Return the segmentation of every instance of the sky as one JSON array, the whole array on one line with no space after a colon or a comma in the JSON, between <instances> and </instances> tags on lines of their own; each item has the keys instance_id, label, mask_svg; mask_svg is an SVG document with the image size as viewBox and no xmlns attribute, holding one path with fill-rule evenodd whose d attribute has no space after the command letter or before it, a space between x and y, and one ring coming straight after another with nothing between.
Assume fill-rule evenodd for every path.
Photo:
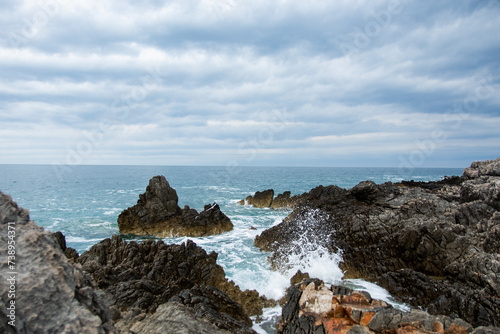
<instances>
[{"instance_id":1,"label":"sky","mask_svg":"<svg viewBox=\"0 0 500 334\"><path fill-rule=\"evenodd\" d=\"M48 164L66 166L89 164L136 165L395 167L411 169L419 167L467 167L474 160L495 159L500 153L500 1L324 0L187 0L179 1L85 0L2 0L0 6L0 164Z\"/></svg>"}]
</instances>

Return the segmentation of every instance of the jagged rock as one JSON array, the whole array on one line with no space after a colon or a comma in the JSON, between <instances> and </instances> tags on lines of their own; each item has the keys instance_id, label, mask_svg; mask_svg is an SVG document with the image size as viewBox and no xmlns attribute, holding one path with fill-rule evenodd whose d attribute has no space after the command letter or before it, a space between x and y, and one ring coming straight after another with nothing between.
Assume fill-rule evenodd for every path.
<instances>
[{"instance_id":1,"label":"jagged rock","mask_svg":"<svg viewBox=\"0 0 500 334\"><path fill-rule=\"evenodd\" d=\"M217 204L207 205L201 213L187 206L182 210L178 205L178 197L175 189L171 188L168 182L164 176L155 176L150 181L145 193L139 195L139 199L136 205L125 210L118 216L118 225L121 234L149 235L163 237L183 236L198 237L222 233L233 230L233 225L228 217L222 212Z\"/></svg>"},{"instance_id":2,"label":"jagged rock","mask_svg":"<svg viewBox=\"0 0 500 334\"><path fill-rule=\"evenodd\" d=\"M168 302L161 305L152 313L146 313L136 308L125 313L125 319L117 323L116 327L122 333L146 334L157 333L169 333L173 334L182 333L205 333L210 334L225 333L251 334L255 332L250 328L252 324L249 318L245 316L241 306L219 290L210 286L196 286L180 292L171 298Z\"/></svg>"},{"instance_id":3,"label":"jagged rock","mask_svg":"<svg viewBox=\"0 0 500 334\"><path fill-rule=\"evenodd\" d=\"M334 253L342 251L343 260L342 267L347 278L363 278L376 281L392 294L413 305L424 307L432 313L460 317L475 326L500 326L500 217L498 196L500 187L500 158L493 161L474 163L464 173L463 177L452 177L436 182L405 182L398 184L386 183L378 185L369 181L361 183L349 190L331 186L326 187L320 186L301 196L300 203L282 223L265 231L255 239L255 245L264 250L271 251L270 261L276 269L286 267L289 255L297 256L297 245L315 245Z\"/></svg>"},{"instance_id":4,"label":"jagged rock","mask_svg":"<svg viewBox=\"0 0 500 334\"><path fill-rule=\"evenodd\" d=\"M152 314L141 313L135 314L131 311L127 315L125 319L117 323L116 327L119 333L126 334L190 334L194 333L211 334L230 334L230 331L223 330L196 314L195 310L179 303L172 302L163 304L158 307L156 311Z\"/></svg>"},{"instance_id":5,"label":"jagged rock","mask_svg":"<svg viewBox=\"0 0 500 334\"><path fill-rule=\"evenodd\" d=\"M106 292L111 300L111 304L117 307L123 312L136 307L148 313L154 313L158 306L167 302L182 291L187 289L191 289L196 285L203 285L215 287L225 293L233 300L242 305L246 317L263 313L262 309L266 299L262 297L255 291L242 291L233 282L226 279L223 268L216 264L217 253L213 252L208 254L200 247L190 240L180 245L168 245L161 241L146 240L142 243L124 241L121 237L115 235L110 239L106 239L95 245L88 251L83 253L78 259L78 263L82 264L84 270L94 278L98 286Z\"/></svg>"},{"instance_id":6,"label":"jagged rock","mask_svg":"<svg viewBox=\"0 0 500 334\"><path fill-rule=\"evenodd\" d=\"M274 190L272 189L267 189L269 190L261 191L263 192L258 191L252 196L248 196L246 199L247 203L254 206L258 208L267 208L271 206L274 196Z\"/></svg>"},{"instance_id":7,"label":"jagged rock","mask_svg":"<svg viewBox=\"0 0 500 334\"><path fill-rule=\"evenodd\" d=\"M299 269L296 273L290 280L291 285L296 285L300 283L305 280L310 278L310 275L307 273L302 273Z\"/></svg>"},{"instance_id":8,"label":"jagged rock","mask_svg":"<svg viewBox=\"0 0 500 334\"><path fill-rule=\"evenodd\" d=\"M63 251L67 258L74 262L78 259L79 255L77 251L73 248L69 247L66 246L66 241L65 237L62 233L62 232L59 231L53 234L53 235L57 241L62 251Z\"/></svg>"},{"instance_id":9,"label":"jagged rock","mask_svg":"<svg viewBox=\"0 0 500 334\"><path fill-rule=\"evenodd\" d=\"M237 202L241 205L247 204L252 205L259 208L271 208L276 210L285 209L291 209L295 208L300 201L301 197L297 195L291 196L291 191L286 191L281 194L279 194L274 198L274 189L269 189L261 192L256 192L254 196L249 196L244 200Z\"/></svg>"},{"instance_id":10,"label":"jagged rock","mask_svg":"<svg viewBox=\"0 0 500 334\"><path fill-rule=\"evenodd\" d=\"M439 333L454 334L470 333L473 328L461 319L454 319L444 316L433 316L426 312L419 310L413 310L409 312L404 312L393 308L383 301L372 299L369 293L362 291L357 291L341 286L326 287L323 282L317 279L309 279L297 285L292 285L287 291L286 302L282 310L282 318L277 330L277 334L300 333L322 333L331 334L336 333L359 334L406 333L410 334ZM491 328L495 330L500 330L500 328ZM479 332L484 329L477 328Z\"/></svg>"},{"instance_id":11,"label":"jagged rock","mask_svg":"<svg viewBox=\"0 0 500 334\"><path fill-rule=\"evenodd\" d=\"M108 302L103 292L96 289L90 277L68 259L60 247L59 240L51 233L38 226L30 220L28 211L20 208L12 201L11 197L0 192L0 245L13 245L10 250L16 252L11 254L14 258L8 258L8 253L4 251L0 253L0 264L5 274L0 281L1 300L0 305L0 333L115 333ZM10 312L8 308L11 304L11 300L15 300L15 327L8 325L6 321L11 321L5 312ZM8 260L12 261L13 268L8 269ZM11 277L16 278L15 282L6 280ZM10 297L15 293L15 299ZM8 274L13 271L17 274Z\"/></svg>"}]
</instances>

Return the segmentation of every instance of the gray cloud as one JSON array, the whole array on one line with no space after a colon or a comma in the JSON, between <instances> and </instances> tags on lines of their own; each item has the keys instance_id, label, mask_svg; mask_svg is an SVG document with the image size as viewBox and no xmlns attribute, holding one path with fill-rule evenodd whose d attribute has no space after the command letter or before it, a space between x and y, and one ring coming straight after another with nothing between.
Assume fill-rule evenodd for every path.
<instances>
[{"instance_id":1,"label":"gray cloud","mask_svg":"<svg viewBox=\"0 0 500 334\"><path fill-rule=\"evenodd\" d=\"M27 1L4 1L0 6L2 35L0 41L0 159L6 163L66 163L70 152L80 150L80 159L74 163L181 164L209 164L224 165L234 160L243 165L369 165L394 166L425 143L431 143L436 147L421 166L461 166L471 160L494 158L498 153L500 116L499 52L500 4L496 1L422 3L415 1L292 1L284 2L224 0L134 2L130 1L91 1L75 3L64 0L49 0L38 3ZM445 134L437 140L433 135L437 132Z\"/></svg>"}]
</instances>

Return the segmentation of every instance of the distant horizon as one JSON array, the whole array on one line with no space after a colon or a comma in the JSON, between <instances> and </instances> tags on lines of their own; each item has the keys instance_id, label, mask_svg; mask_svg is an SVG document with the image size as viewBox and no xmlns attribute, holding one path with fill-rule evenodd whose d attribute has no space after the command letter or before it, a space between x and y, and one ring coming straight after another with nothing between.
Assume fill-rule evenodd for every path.
<instances>
[{"instance_id":1,"label":"distant horizon","mask_svg":"<svg viewBox=\"0 0 500 334\"><path fill-rule=\"evenodd\" d=\"M65 165L70 168L82 166L107 166L111 167L115 166L146 167L208 167L231 168L300 168L385 168L396 169L400 166L310 166L304 165L300 166L292 165L242 165L234 166L212 165L172 165L150 164L80 164L76 165ZM0 163L0 166L4 165L7 166L54 166L54 164L42 163ZM464 169L470 167L470 164L464 167L433 166L418 167L414 167L414 169ZM491 161L495 159L487 159Z\"/></svg>"}]
</instances>

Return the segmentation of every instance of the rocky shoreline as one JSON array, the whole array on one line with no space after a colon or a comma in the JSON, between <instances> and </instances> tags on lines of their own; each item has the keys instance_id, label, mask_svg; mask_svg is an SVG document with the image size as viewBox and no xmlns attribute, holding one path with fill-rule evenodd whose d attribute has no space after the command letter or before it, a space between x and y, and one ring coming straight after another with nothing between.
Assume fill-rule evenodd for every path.
<instances>
[{"instance_id":1,"label":"rocky shoreline","mask_svg":"<svg viewBox=\"0 0 500 334\"><path fill-rule=\"evenodd\" d=\"M275 269L283 269L295 246L306 240L333 253L341 252L345 277L371 280L386 288L393 296L408 304L425 309L402 312L364 293L337 286L328 287L320 280L296 276L287 292L277 333L440 333L444 334L461 333L488 334L499 333L500 311L500 159L472 163L461 177L454 177L435 182L410 182L376 184L367 180L348 190L333 186L319 186L304 194L292 196L288 191L274 198L274 190L257 193L244 202L258 207L293 208L293 212L280 224L265 231L255 239L255 246L270 252L270 260ZM9 196L0 192L0 243L8 245L8 225L16 225L17 275L16 292L16 327L0 321L0 332L7 333L254 333L250 316L262 314L262 309L277 304L254 291L243 291L226 277L215 252L209 254L191 241L178 245L168 245L161 241L128 242L118 236L103 240L81 255L67 246L63 234L46 231L30 220L28 211L19 207ZM200 213L187 207L179 209L177 195L163 176L153 178L136 205L124 211L119 218L120 233L156 235L203 235L227 231L233 225L216 204L209 205ZM7 319L9 282L3 279L0 283L1 298L0 317ZM7 267L8 257L3 251L0 257L2 268Z\"/></svg>"},{"instance_id":2,"label":"rocky shoreline","mask_svg":"<svg viewBox=\"0 0 500 334\"><path fill-rule=\"evenodd\" d=\"M271 251L270 262L278 269L287 263L286 259L293 251L293 247L305 234L319 246L327 248L331 253L342 252L343 262L342 267L347 278L362 278L377 282L394 296L411 305L424 308L431 314L461 318L474 326L500 326L500 191L500 159L490 161L476 162L466 169L462 177L448 178L442 181L421 183L411 182L376 184L367 180L348 190L333 186L315 188L308 193L302 195L300 203L282 223L264 232L255 239L255 245L263 250Z\"/></svg>"}]
</instances>

